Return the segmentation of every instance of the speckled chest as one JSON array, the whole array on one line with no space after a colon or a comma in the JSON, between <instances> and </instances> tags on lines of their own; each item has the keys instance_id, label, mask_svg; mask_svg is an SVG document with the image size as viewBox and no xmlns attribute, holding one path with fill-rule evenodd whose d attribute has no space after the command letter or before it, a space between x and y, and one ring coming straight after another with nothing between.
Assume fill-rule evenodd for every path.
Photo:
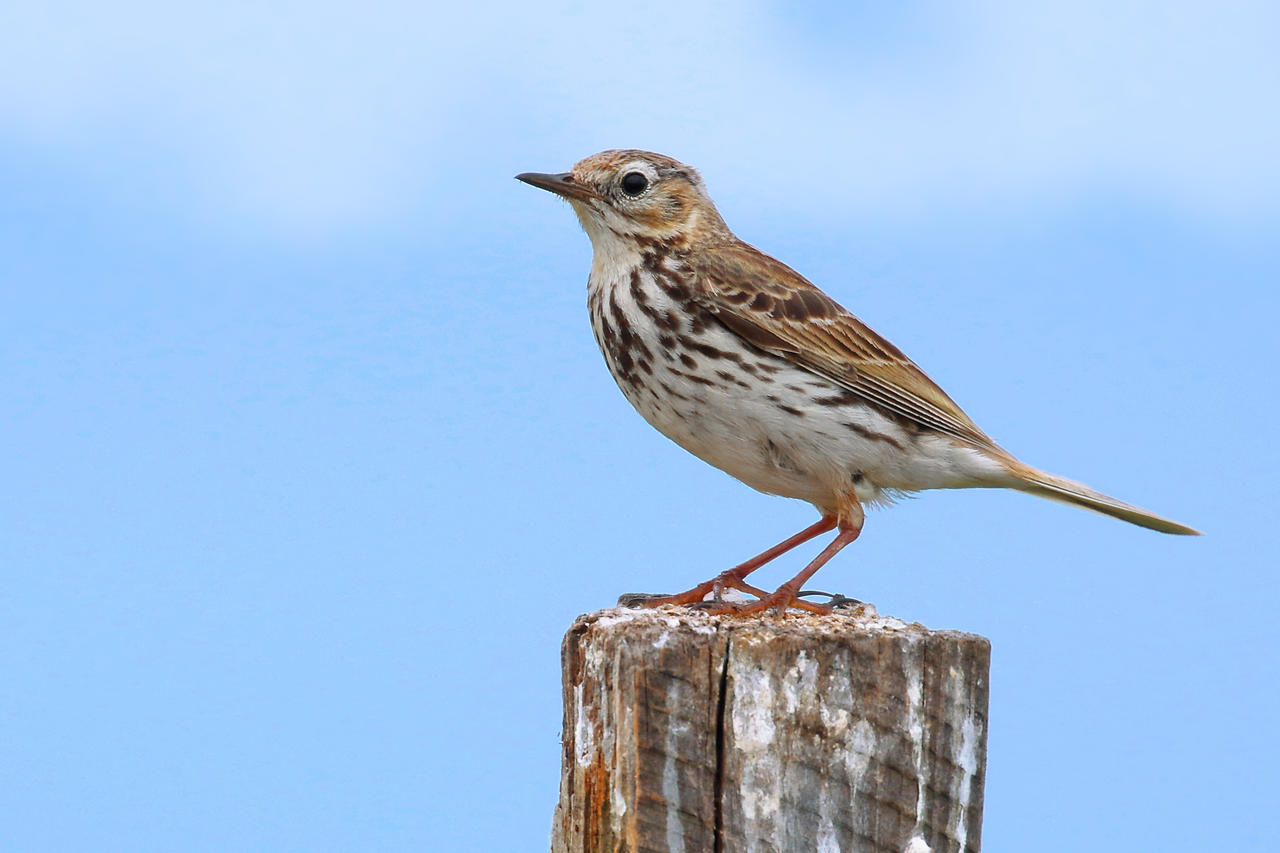
<instances>
[{"instance_id":1,"label":"speckled chest","mask_svg":"<svg viewBox=\"0 0 1280 853\"><path fill-rule=\"evenodd\" d=\"M782 369L776 358L742 344L693 298L696 283L680 255L657 247L640 252L637 264L592 280L588 300L594 334L610 370L625 396L650 422L667 420L661 414L670 409L681 410L690 416L713 397L743 395L773 381L772 376ZM664 423L653 423L665 432Z\"/></svg>"}]
</instances>

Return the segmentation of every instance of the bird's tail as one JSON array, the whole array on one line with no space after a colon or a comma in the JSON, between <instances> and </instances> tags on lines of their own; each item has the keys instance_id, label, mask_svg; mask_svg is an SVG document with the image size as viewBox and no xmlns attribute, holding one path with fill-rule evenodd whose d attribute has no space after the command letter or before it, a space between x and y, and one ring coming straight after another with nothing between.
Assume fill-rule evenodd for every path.
<instances>
[{"instance_id":1,"label":"bird's tail","mask_svg":"<svg viewBox=\"0 0 1280 853\"><path fill-rule=\"evenodd\" d=\"M1199 531L1138 507L1130 505L1096 491L1082 484L1035 469L1015 461L1010 467L1010 471L1018 481L1015 487L1023 491L1053 500L1086 508L1143 527L1169 534L1182 535L1201 535Z\"/></svg>"}]
</instances>

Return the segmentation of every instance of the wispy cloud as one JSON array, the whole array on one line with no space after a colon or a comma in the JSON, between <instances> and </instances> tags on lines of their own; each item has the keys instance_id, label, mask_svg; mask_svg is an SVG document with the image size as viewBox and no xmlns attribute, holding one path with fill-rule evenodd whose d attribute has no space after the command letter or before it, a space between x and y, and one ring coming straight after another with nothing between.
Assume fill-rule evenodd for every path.
<instances>
[{"instance_id":1,"label":"wispy cloud","mask_svg":"<svg viewBox=\"0 0 1280 853\"><path fill-rule=\"evenodd\" d=\"M938 14L835 7L819 12L694 2L624 7L602 4L535 9L524 4L472 3L447 10L409 3L231 5L46 3L10 2L0 29L0 133L87 165L105 149L128 149L170 180L179 196L277 228L322 230L403 210L425 194L448 193L497 164L553 167L603 146L632 145L660 148L726 175L744 174L783 206L798 171L807 172L806 197L882 210L917 210L966 199L1066 192L1077 186L1117 186L1216 214L1248 218L1273 215L1280 192L1280 121L1274 108L1280 65L1274 46L1280 15L1274 4L1060 3L984 2Z\"/></svg>"}]
</instances>

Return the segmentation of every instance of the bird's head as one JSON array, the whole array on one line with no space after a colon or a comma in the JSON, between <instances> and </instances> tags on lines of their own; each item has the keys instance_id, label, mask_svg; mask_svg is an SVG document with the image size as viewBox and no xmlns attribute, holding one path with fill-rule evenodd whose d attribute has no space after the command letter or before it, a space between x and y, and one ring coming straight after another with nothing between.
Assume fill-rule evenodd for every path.
<instances>
[{"instance_id":1,"label":"bird's head","mask_svg":"<svg viewBox=\"0 0 1280 853\"><path fill-rule=\"evenodd\" d=\"M521 181L557 194L569 201L596 249L603 248L618 240L655 240L669 244L690 246L708 243L726 237L729 232L709 196L700 175L692 168L664 155L638 150L608 150L583 159L568 172L559 174L527 173L516 176Z\"/></svg>"}]
</instances>

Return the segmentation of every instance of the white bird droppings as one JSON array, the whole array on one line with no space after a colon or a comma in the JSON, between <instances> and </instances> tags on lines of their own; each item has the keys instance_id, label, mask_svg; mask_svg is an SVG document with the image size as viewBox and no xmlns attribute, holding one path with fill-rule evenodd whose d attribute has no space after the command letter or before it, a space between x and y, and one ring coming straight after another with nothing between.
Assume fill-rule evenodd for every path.
<instances>
[{"instance_id":1,"label":"white bird droppings","mask_svg":"<svg viewBox=\"0 0 1280 853\"><path fill-rule=\"evenodd\" d=\"M971 715L965 717L961 729L961 742L960 751L956 764L965 771L958 781L960 786L957 795L957 824L955 835L961 853L966 850L968 822L968 809L978 765L977 747L978 743L978 733L975 721Z\"/></svg>"},{"instance_id":2,"label":"white bird droppings","mask_svg":"<svg viewBox=\"0 0 1280 853\"><path fill-rule=\"evenodd\" d=\"M819 825L816 837L816 853L842 853L835 830L833 822L829 819L823 819Z\"/></svg>"},{"instance_id":3,"label":"white bird droppings","mask_svg":"<svg viewBox=\"0 0 1280 853\"><path fill-rule=\"evenodd\" d=\"M775 737L775 728L772 714L773 698L773 687L769 673L756 669L734 671L733 683L733 706L732 723L736 746L739 750L750 753L767 752Z\"/></svg>"},{"instance_id":4,"label":"white bird droppings","mask_svg":"<svg viewBox=\"0 0 1280 853\"><path fill-rule=\"evenodd\" d=\"M575 706L574 717L575 721L574 738L575 757L579 767L586 767L591 764L594 747L594 733L588 713L584 705L584 691L585 685L580 683L574 686L574 698Z\"/></svg>"},{"instance_id":5,"label":"white bird droppings","mask_svg":"<svg viewBox=\"0 0 1280 853\"><path fill-rule=\"evenodd\" d=\"M730 671L732 676L732 707L730 715L735 747L742 755L743 770L738 787L744 817L750 821L772 821L781 808L781 755L770 747L777 735L773 718L774 694L770 673L751 667L735 668L731 655Z\"/></svg>"},{"instance_id":6,"label":"white bird droppings","mask_svg":"<svg viewBox=\"0 0 1280 853\"><path fill-rule=\"evenodd\" d=\"M681 789L677 761L680 737L688 728L687 723L677 723L669 727L666 736L662 789L666 810L666 823L665 832L668 852L673 853L685 853L684 832L680 817L681 803ZM667 700L670 706L678 707L682 700L679 682L672 681L667 688Z\"/></svg>"},{"instance_id":7,"label":"white bird droppings","mask_svg":"<svg viewBox=\"0 0 1280 853\"><path fill-rule=\"evenodd\" d=\"M848 742L848 748L844 754L844 760L851 784L858 785L867 770L874 753L876 745L875 728L868 720L861 719L853 724L852 729Z\"/></svg>"},{"instance_id":8,"label":"white bird droppings","mask_svg":"<svg viewBox=\"0 0 1280 853\"><path fill-rule=\"evenodd\" d=\"M932 853L931 848L921 835L916 834L910 839L902 853Z\"/></svg>"}]
</instances>

